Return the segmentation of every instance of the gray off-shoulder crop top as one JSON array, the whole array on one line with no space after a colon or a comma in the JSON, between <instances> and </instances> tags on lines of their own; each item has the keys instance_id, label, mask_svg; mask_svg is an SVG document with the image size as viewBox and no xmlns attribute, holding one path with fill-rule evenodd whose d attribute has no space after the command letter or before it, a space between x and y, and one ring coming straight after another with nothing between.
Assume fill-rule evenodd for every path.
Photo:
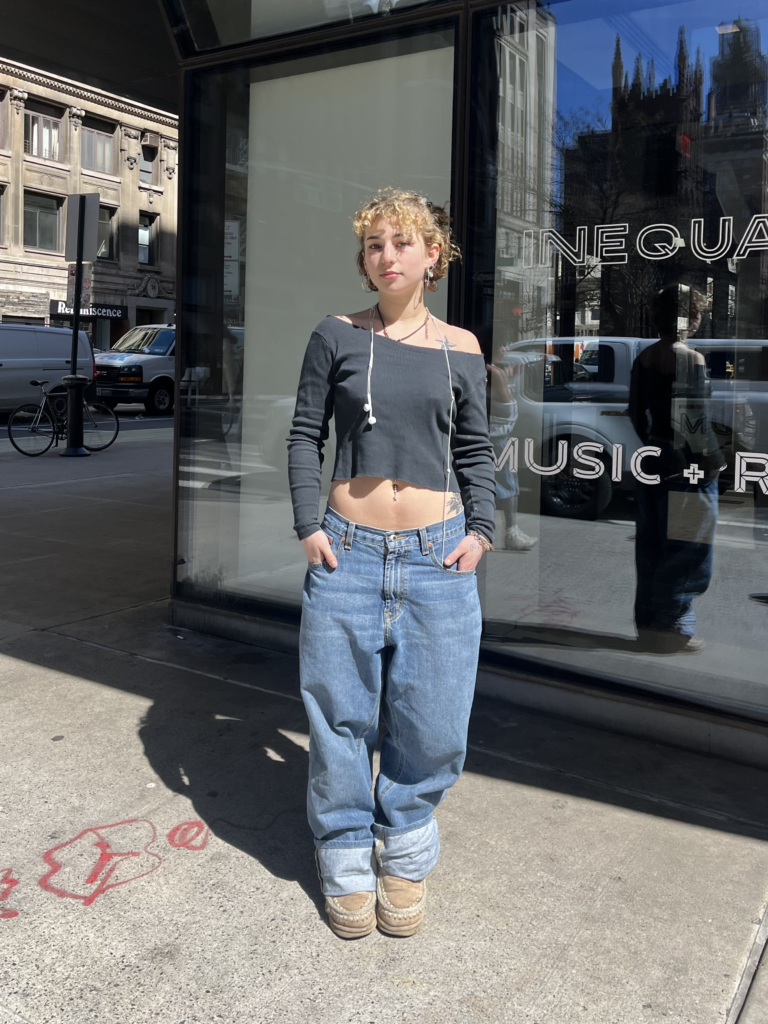
<instances>
[{"instance_id":1,"label":"gray off-shoulder crop top","mask_svg":"<svg viewBox=\"0 0 768 1024\"><path fill-rule=\"evenodd\" d=\"M445 491L450 402L449 377L445 350L413 346L376 333L371 351L370 331L329 315L313 331L304 357L290 437L288 465L296 533L301 540L319 529L318 515L324 442L328 439L330 418L334 416L337 444L333 480L370 476L396 480L439 491ZM486 368L483 355L447 350L454 398L449 491L461 491L468 529L475 529L493 541L495 495L493 455L486 412ZM370 356L374 356L369 389L368 378ZM367 407L369 396L375 408L375 418Z\"/></svg>"}]
</instances>

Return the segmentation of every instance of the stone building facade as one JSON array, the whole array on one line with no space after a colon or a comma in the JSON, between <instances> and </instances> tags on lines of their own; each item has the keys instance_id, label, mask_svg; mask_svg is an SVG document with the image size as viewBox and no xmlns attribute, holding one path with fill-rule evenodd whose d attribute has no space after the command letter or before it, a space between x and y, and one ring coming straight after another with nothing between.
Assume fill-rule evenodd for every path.
<instances>
[{"instance_id":1,"label":"stone building facade","mask_svg":"<svg viewBox=\"0 0 768 1024\"><path fill-rule=\"evenodd\" d=\"M142 323L173 322L175 299L175 257L177 197L178 120L175 115L4 58L0 62L0 317L2 321L66 325L71 322L71 307L67 306L67 265L64 260L66 198L69 194L97 192L100 196L99 254L93 268L93 292L84 325L97 348L108 349L128 328Z\"/></svg>"}]
</instances>

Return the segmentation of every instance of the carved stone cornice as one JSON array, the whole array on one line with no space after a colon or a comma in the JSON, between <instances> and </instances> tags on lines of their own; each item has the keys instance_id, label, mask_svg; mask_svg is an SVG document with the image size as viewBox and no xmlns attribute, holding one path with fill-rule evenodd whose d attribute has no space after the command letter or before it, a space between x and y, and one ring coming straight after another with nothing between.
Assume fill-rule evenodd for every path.
<instances>
[{"instance_id":1,"label":"carved stone cornice","mask_svg":"<svg viewBox=\"0 0 768 1024\"><path fill-rule=\"evenodd\" d=\"M10 101L17 114L18 115L23 109L28 98L28 94L26 91L16 88L12 88L10 91Z\"/></svg>"},{"instance_id":2,"label":"carved stone cornice","mask_svg":"<svg viewBox=\"0 0 768 1024\"><path fill-rule=\"evenodd\" d=\"M69 121L76 133L81 126L83 118L85 117L85 109L75 106L71 106L69 109Z\"/></svg>"},{"instance_id":3,"label":"carved stone cornice","mask_svg":"<svg viewBox=\"0 0 768 1024\"><path fill-rule=\"evenodd\" d=\"M178 118L172 114L147 105L143 105L95 88L91 88L75 81L45 73L38 69L3 58L0 62L0 74L4 74L30 84L53 90L76 99L140 118L148 119L158 124L174 129L178 129ZM13 104L14 93L20 94L25 101L27 93L20 89L11 89L11 99ZM21 109L14 104L17 111Z\"/></svg>"},{"instance_id":4,"label":"carved stone cornice","mask_svg":"<svg viewBox=\"0 0 768 1024\"><path fill-rule=\"evenodd\" d=\"M163 283L156 274L146 274L137 284L128 288L127 294L133 296L146 296L151 299L162 298L174 298L174 287L172 283Z\"/></svg>"}]
</instances>

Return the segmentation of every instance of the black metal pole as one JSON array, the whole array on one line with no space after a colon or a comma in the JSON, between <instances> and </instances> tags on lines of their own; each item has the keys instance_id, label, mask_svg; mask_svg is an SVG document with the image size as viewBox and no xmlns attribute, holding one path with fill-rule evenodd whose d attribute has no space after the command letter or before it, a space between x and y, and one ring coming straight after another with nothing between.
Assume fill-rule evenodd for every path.
<instances>
[{"instance_id":1,"label":"black metal pole","mask_svg":"<svg viewBox=\"0 0 768 1024\"><path fill-rule=\"evenodd\" d=\"M85 195L79 195L78 211L77 255L74 294L72 344L71 349L70 374L62 378L62 383L67 389L68 394L67 413L67 447L60 455L68 457L83 457L92 454L83 446L83 393L89 382L87 377L78 375L77 370L82 289L84 229L85 209Z\"/></svg>"}]
</instances>

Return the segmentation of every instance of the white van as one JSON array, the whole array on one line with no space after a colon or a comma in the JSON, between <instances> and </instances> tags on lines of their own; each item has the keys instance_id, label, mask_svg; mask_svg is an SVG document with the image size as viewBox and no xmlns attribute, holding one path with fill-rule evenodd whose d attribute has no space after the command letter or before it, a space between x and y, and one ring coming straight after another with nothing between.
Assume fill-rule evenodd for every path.
<instances>
[{"instance_id":1,"label":"white van","mask_svg":"<svg viewBox=\"0 0 768 1024\"><path fill-rule=\"evenodd\" d=\"M61 378L70 372L72 332L65 328L0 323L0 411L9 412L22 403L39 401L40 389L30 384L32 379L49 381L51 388L60 384ZM84 332L79 332L78 373L94 380L94 359L89 339Z\"/></svg>"}]
</instances>

